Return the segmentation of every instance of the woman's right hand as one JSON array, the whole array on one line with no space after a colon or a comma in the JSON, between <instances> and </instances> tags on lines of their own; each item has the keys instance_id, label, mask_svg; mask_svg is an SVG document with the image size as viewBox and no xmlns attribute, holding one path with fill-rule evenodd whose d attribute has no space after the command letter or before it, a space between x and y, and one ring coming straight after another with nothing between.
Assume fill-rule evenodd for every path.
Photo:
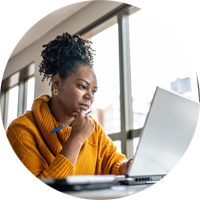
<instances>
[{"instance_id":1,"label":"woman's right hand","mask_svg":"<svg viewBox=\"0 0 200 200\"><path fill-rule=\"evenodd\" d=\"M75 167L77 160L78 156L82 146L85 141L91 135L94 130L95 126L92 120L92 119L87 116L83 115L85 114L84 111L79 112L81 113L75 113L74 115L76 119L72 127L72 131L69 138L67 140L60 153L69 159Z\"/></svg>"},{"instance_id":2,"label":"woman's right hand","mask_svg":"<svg viewBox=\"0 0 200 200\"><path fill-rule=\"evenodd\" d=\"M73 113L73 114L75 118L75 122L73 123L72 130L70 137L72 137L76 139L78 141L82 143L84 143L87 138L91 135L95 128L95 126L91 118L84 114L86 113L83 110L78 113Z\"/></svg>"}]
</instances>

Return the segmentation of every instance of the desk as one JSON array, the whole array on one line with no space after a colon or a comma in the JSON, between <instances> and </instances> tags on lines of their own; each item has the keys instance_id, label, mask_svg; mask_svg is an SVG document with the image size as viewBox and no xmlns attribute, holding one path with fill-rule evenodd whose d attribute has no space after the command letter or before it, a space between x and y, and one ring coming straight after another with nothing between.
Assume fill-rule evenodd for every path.
<instances>
[{"instance_id":1,"label":"desk","mask_svg":"<svg viewBox=\"0 0 200 200\"><path fill-rule=\"evenodd\" d=\"M149 187L153 185L154 184L147 184L145 185L138 185L124 186L126 185L112 186L112 187L107 189L93 190L77 191L79 192L69 191L63 193L65 193L72 196L81 198L92 199L107 199L118 198L127 196L132 195L143 190L148 188Z\"/></svg>"}]
</instances>

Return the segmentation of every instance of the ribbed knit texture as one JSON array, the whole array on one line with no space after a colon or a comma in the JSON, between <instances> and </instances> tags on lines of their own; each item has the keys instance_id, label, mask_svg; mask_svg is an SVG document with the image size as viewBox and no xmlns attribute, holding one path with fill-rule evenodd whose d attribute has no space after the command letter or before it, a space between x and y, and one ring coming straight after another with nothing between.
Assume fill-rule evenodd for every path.
<instances>
[{"instance_id":1,"label":"ribbed knit texture","mask_svg":"<svg viewBox=\"0 0 200 200\"><path fill-rule=\"evenodd\" d=\"M87 140L86 140L81 149L75 166L64 156L60 153L71 132L72 127L67 126L53 134L50 132L55 128L63 124L56 121L52 115L48 105L50 98L48 95L43 95L34 101L32 108L32 111L28 111L23 115L12 122L7 131L7 136L11 145L19 158L30 171L36 176L42 178L48 177L57 178L65 178L70 175L101 174L107 174L111 173L115 174L119 174L119 168L122 162L126 160L125 156L117 152L116 148L110 138L105 133L100 124L90 116L95 124L95 130Z\"/></svg>"}]
</instances>

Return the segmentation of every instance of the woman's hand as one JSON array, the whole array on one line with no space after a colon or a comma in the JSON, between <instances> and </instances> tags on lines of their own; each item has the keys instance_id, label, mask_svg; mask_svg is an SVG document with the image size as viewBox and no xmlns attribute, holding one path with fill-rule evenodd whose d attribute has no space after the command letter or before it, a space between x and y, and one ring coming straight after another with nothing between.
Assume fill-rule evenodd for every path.
<instances>
[{"instance_id":1,"label":"woman's hand","mask_svg":"<svg viewBox=\"0 0 200 200\"><path fill-rule=\"evenodd\" d=\"M72 131L70 137L73 137L80 142L84 143L87 138L91 135L95 128L95 126L91 118L85 115L84 111L82 109L82 111L78 113L74 113L74 115L75 119L76 119L74 123L73 122Z\"/></svg>"},{"instance_id":2,"label":"woman's hand","mask_svg":"<svg viewBox=\"0 0 200 200\"><path fill-rule=\"evenodd\" d=\"M119 169L120 175L126 175L127 173L133 158L129 159L129 160L124 162L121 164Z\"/></svg>"},{"instance_id":3,"label":"woman's hand","mask_svg":"<svg viewBox=\"0 0 200 200\"><path fill-rule=\"evenodd\" d=\"M91 135L94 130L95 126L92 120L92 119L87 116L84 115L84 111L79 112L81 113L75 113L74 115L76 119L72 127L72 131L69 137L60 153L69 159L75 167L79 153L82 146L85 141Z\"/></svg>"}]
</instances>

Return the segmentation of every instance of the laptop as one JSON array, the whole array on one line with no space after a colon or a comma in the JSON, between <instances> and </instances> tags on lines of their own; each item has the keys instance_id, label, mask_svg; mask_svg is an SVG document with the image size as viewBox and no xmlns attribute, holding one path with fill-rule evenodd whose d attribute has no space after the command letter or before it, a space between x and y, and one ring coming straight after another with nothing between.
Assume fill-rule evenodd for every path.
<instances>
[{"instance_id":1,"label":"laptop","mask_svg":"<svg viewBox=\"0 0 200 200\"><path fill-rule=\"evenodd\" d=\"M125 178L117 177L117 181L118 180L125 184L140 184L153 183L158 181L171 171L172 169L179 161L184 154L188 147L191 141L195 131L198 121L200 107L199 103L192 100L184 97L180 94L157 87L148 113L146 119L141 135L139 143L137 148L136 153L130 166L127 174Z\"/></svg>"},{"instance_id":2,"label":"laptop","mask_svg":"<svg viewBox=\"0 0 200 200\"><path fill-rule=\"evenodd\" d=\"M46 180L47 184L57 189L61 187L65 190L67 189L72 190L93 189L109 187L113 185L124 184L128 185L149 184L155 183L161 179L167 174L168 174L181 158L187 149L191 141L197 125L199 114L200 104L177 93L157 87L152 100L149 112L148 112L137 149L136 153L130 166L127 175L123 176L108 175L70 176L63 180Z\"/></svg>"}]
</instances>

